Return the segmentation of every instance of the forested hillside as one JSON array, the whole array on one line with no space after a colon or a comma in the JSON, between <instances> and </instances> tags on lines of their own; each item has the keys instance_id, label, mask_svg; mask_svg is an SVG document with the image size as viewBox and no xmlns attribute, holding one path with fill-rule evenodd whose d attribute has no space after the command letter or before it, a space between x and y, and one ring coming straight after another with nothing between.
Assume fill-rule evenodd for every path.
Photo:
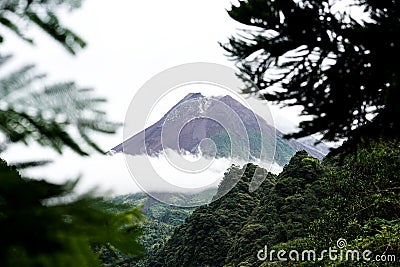
<instances>
[{"instance_id":1,"label":"forested hillside","mask_svg":"<svg viewBox=\"0 0 400 267\"><path fill-rule=\"evenodd\" d=\"M138 260L115 249L109 248L100 250L102 262L107 266L133 266L137 267L146 266L149 260L165 243L173 233L176 227L184 223L186 218L190 216L195 208L191 207L199 203L207 203L211 201L217 190L214 187L195 194L177 194L165 192L152 192L151 196L145 193L138 193L118 196L99 202L103 210L108 210L114 212L128 211L136 207L141 207L142 211L146 214L144 222L142 225L142 234L139 240L146 250L146 255L142 259ZM174 203L176 206L164 203L153 198L152 196L157 196L158 199L162 199L168 203ZM114 209L117 207L121 209Z\"/></svg>"},{"instance_id":2,"label":"forested hillside","mask_svg":"<svg viewBox=\"0 0 400 267\"><path fill-rule=\"evenodd\" d=\"M228 171L218 190L217 194L224 194L223 190L229 190L234 184L234 187L224 196L205 206L199 207L186 221L183 225L177 228L165 247L150 261L148 266L200 266L204 265L217 266L225 260L229 248L234 240L235 233L240 231L249 215L259 205L260 194L264 191L260 188L256 191L252 193L248 192L251 179L257 167L252 164L248 164L243 167L244 171L238 167L232 166ZM263 184L263 188L271 186L275 178L273 174L269 174L267 180ZM243 173L243 177L239 175Z\"/></svg>"},{"instance_id":3,"label":"forested hillside","mask_svg":"<svg viewBox=\"0 0 400 267\"><path fill-rule=\"evenodd\" d=\"M298 261L278 261L275 256L272 261L260 261L257 257L257 252L266 246L276 251L283 249L287 251L313 249L320 251L329 247L335 247L338 239L343 238L347 240L347 249L370 250L375 254L398 255L399 251L400 208L399 197L400 147L397 141L382 140L360 146L356 153L342 157L331 155L321 163L316 159L308 156L306 152L298 152L278 176L263 172L266 178L261 186L254 192L249 192L250 179L258 166L247 164L241 177L242 170L234 166L228 170L219 188L217 195L237 183L229 193L208 205L200 207L178 228L164 246L149 261L147 266L265 266L271 264L292 265ZM331 262L327 256L319 259L321 266L330 264L348 266L356 262Z\"/></svg>"}]
</instances>

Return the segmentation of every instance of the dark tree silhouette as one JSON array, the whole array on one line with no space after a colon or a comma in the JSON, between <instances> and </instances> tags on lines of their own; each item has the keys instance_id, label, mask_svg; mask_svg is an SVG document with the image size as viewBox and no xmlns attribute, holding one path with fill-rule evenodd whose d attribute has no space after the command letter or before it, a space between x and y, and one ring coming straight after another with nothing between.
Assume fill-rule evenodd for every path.
<instances>
[{"instance_id":1,"label":"dark tree silhouette","mask_svg":"<svg viewBox=\"0 0 400 267\"><path fill-rule=\"evenodd\" d=\"M76 182L67 182L61 185L52 184L42 180L35 180L22 177L15 168L7 165L4 161L0 159L0 233L2 237L0 243L0 266L101 266L97 253L90 248L94 246L105 248L114 248L133 257L143 256L143 247L139 243L138 239L141 233L141 223L143 219L143 214L139 208L133 208L122 205L118 205L102 199L96 199L89 194L78 197L71 194Z\"/></svg>"},{"instance_id":2,"label":"dark tree silhouette","mask_svg":"<svg viewBox=\"0 0 400 267\"><path fill-rule=\"evenodd\" d=\"M311 115L311 119L300 122L301 131L288 136L299 137L322 132L324 140L352 137L356 140L363 136L397 136L400 122L399 88L400 30L400 1L357 0L348 2L344 1L311 0L307 1L279 0L249 0L240 2L240 6L232 6L229 15L235 20L248 26L240 35L230 37L229 42L223 45L231 58L236 62L244 81L250 82L243 92L261 94L268 100L287 106L299 105L303 107L302 115ZM254 88L251 84L255 84L259 88Z\"/></svg>"}]
</instances>

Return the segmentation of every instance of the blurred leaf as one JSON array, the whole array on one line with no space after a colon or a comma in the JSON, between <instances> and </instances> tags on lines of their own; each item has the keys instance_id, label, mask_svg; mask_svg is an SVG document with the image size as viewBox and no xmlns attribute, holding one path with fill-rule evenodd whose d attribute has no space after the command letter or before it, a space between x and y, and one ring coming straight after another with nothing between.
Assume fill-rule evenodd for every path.
<instances>
[{"instance_id":1,"label":"blurred leaf","mask_svg":"<svg viewBox=\"0 0 400 267\"><path fill-rule=\"evenodd\" d=\"M120 124L108 122L105 112L100 109L105 99L93 96L93 90L88 88L82 89L72 82L67 82L48 85L43 88L42 84L45 76L36 73L33 65L29 65L0 78L0 130L5 136L9 143L21 142L27 144L32 141L44 146L49 146L61 154L63 147L68 147L80 155L87 156L89 148L103 153L102 149L95 143L89 135L96 132L110 134L114 133ZM87 147L82 148L82 144Z\"/></svg>"},{"instance_id":2,"label":"blurred leaf","mask_svg":"<svg viewBox=\"0 0 400 267\"><path fill-rule=\"evenodd\" d=\"M53 162L50 160L35 160L37 161L32 161L18 162L14 162L10 163L11 166L15 166L15 168L19 170L24 169L35 167L41 167L49 164Z\"/></svg>"},{"instance_id":3,"label":"blurred leaf","mask_svg":"<svg viewBox=\"0 0 400 267\"><path fill-rule=\"evenodd\" d=\"M63 26L60 22L56 12L67 9L72 10L81 6L81 0L32 0L28 1L16 0L14 1L4 1L0 2L0 25L8 29L25 41L30 43L34 43L34 40L26 36L25 32L28 32L29 26L35 25L42 30L59 43L71 54L75 54L80 50L86 46L86 42L80 37L68 28Z\"/></svg>"},{"instance_id":4,"label":"blurred leaf","mask_svg":"<svg viewBox=\"0 0 400 267\"><path fill-rule=\"evenodd\" d=\"M139 257L143 255L143 248L139 243L138 239L141 233L142 212L138 208L117 212L111 212L101 206L105 200L97 199L89 194L78 196L71 194L77 182L75 181L59 185L52 184L42 180L34 180L22 178L14 167L7 166L5 162L1 160L0 165L0 233L1 237L0 246L0 266L101 266L98 256L91 248L95 246L111 246L133 257ZM111 203L107 202L105 206L110 207Z\"/></svg>"}]
</instances>

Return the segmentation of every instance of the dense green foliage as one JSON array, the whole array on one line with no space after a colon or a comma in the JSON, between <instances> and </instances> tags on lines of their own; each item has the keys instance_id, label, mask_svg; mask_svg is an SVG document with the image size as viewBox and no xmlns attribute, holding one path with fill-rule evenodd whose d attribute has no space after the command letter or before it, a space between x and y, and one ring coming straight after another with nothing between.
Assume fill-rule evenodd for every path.
<instances>
[{"instance_id":1,"label":"dense green foliage","mask_svg":"<svg viewBox=\"0 0 400 267\"><path fill-rule=\"evenodd\" d=\"M252 164L248 164L242 169L233 165L227 172L224 179L221 183L214 201L208 205L196 209L183 225L179 226L167 243L156 256L149 261L148 266L218 266L224 262L228 251L234 239L236 233L240 231L245 222L247 217L258 204L259 194L263 190L259 189L249 194L249 188L252 177L256 170L256 166ZM275 176L269 173L267 182L264 183L265 187L274 180ZM258 179L264 178L265 172L257 172ZM224 196L219 199L219 195L224 195L226 191L230 191Z\"/></svg>"},{"instance_id":2,"label":"dense green foliage","mask_svg":"<svg viewBox=\"0 0 400 267\"><path fill-rule=\"evenodd\" d=\"M356 153L348 156L338 165L333 157L326 159L329 172L318 182L321 186L321 205L327 211L315 221L310 229L312 245L321 249L329 244L333 245L340 238L344 237L348 240L349 248L363 251L367 249L372 251L376 254L400 255L400 142L396 140L390 140L386 139L363 145L358 148Z\"/></svg>"},{"instance_id":3,"label":"dense green foliage","mask_svg":"<svg viewBox=\"0 0 400 267\"><path fill-rule=\"evenodd\" d=\"M265 180L255 192L249 192L249 183L256 166L248 164L243 176L240 168L233 166L225 175L216 195L229 192L210 204L196 209L183 225L179 226L164 246L148 261L146 266L253 266L286 265L297 264L301 262L281 262L276 259L276 254L272 261L261 262L257 258L257 252L266 246L277 251L281 249L288 251L295 249L299 251L313 249L317 252L336 246L338 238L345 238L348 243L346 249L371 250L374 254L399 255L400 230L400 187L399 183L400 145L398 141L383 140L360 145L356 152L340 160L338 156L329 156L321 164L317 159L310 157L303 151L297 152L290 162L278 176L260 172ZM357 265L361 262L332 262L326 256L323 261L318 262L319 265L334 266L341 264L345 266Z\"/></svg>"},{"instance_id":4,"label":"dense green foliage","mask_svg":"<svg viewBox=\"0 0 400 267\"><path fill-rule=\"evenodd\" d=\"M398 136L400 108L397 101L400 97L398 64L400 43L398 36L400 32L400 1L357 0L346 2L341 1L319 0L296 1L292 0L246 0L232 6L229 15L235 20L245 25L245 29L237 36L232 36L227 44L223 46L230 56L237 64L244 82L249 83L245 93L255 93L259 91L268 100L287 106L298 105L302 107L302 115L308 115L307 120L300 123L301 131L292 135L298 137L320 132L327 141L345 137L380 136ZM376 116L371 122L371 117Z\"/></svg>"},{"instance_id":5,"label":"dense green foliage","mask_svg":"<svg viewBox=\"0 0 400 267\"><path fill-rule=\"evenodd\" d=\"M143 255L143 250L138 240L141 231L140 224L143 215L139 209L131 209L119 212L111 212L104 208L105 203L88 195L79 197L75 196L71 193L76 183L69 182L62 185L55 185L42 180L34 180L22 178L15 168L10 167L3 161L0 161L0 233L1 237L0 248L0 266L101 266L97 253L93 252L92 248L112 247L132 257L137 257ZM119 208L116 204L112 204L113 209Z\"/></svg>"},{"instance_id":6,"label":"dense green foliage","mask_svg":"<svg viewBox=\"0 0 400 267\"><path fill-rule=\"evenodd\" d=\"M192 206L197 204L195 203L205 203L210 202L216 191L216 189L209 189L195 194L188 195L186 194L160 193L152 193L170 203L174 203L178 206L169 205L159 201L144 193L139 193L115 197L111 201L118 205L125 205L131 208L141 206L143 211L146 213L146 219L143 225L143 233L140 239L140 243L143 244L146 250L146 255L143 259L137 260L131 257L119 254L120 260L125 259L125 263L129 263L129 266L133 266L138 267L147 266L149 260L165 243L170 237L176 227L184 223L185 219L191 215L194 209L181 207L181 205L186 206Z\"/></svg>"},{"instance_id":7,"label":"dense green foliage","mask_svg":"<svg viewBox=\"0 0 400 267\"><path fill-rule=\"evenodd\" d=\"M299 151L290 161L290 162L278 176L272 188L265 192L260 200L258 205L247 219L246 223L238 233L227 255L226 263L237 266L253 266L257 264L256 252L264 246L272 247L277 244L284 243L294 239L307 236L307 229L311 223L320 213L320 209L317 196L319 189L315 182L323 173L323 169L318 160L307 156L304 151Z\"/></svg>"}]
</instances>

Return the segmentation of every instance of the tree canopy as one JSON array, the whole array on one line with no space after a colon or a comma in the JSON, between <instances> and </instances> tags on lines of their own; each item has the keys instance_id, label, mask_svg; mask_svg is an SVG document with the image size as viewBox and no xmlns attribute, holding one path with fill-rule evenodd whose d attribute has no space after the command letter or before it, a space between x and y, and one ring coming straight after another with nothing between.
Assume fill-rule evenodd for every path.
<instances>
[{"instance_id":1,"label":"tree canopy","mask_svg":"<svg viewBox=\"0 0 400 267\"><path fill-rule=\"evenodd\" d=\"M232 18L247 26L239 35L230 37L229 42L223 45L231 59L235 61L241 72L241 76L248 85L244 90L245 93L259 93L268 100L287 106L301 105L303 114L308 118L300 123L301 132L290 134L291 137L299 137L321 132L325 140L336 140L340 138L381 135L398 135L400 109L398 104L399 96L399 81L398 62L400 58L400 20L400 3L396 1L357 0L349 1L310 0L306 1L280 0L249 0L240 2L239 6L233 6L229 13Z\"/></svg>"},{"instance_id":2,"label":"tree canopy","mask_svg":"<svg viewBox=\"0 0 400 267\"><path fill-rule=\"evenodd\" d=\"M153 254L144 266L316 266L359 266L366 263L359 261L342 261L338 259L320 258L316 261L308 262L297 260L280 261L274 256L272 260L260 261L256 253L267 245L268 251L291 250L301 251L315 249L319 258L323 250L336 245L339 238L345 238L348 244L343 253L348 249L355 249L359 251L370 250L376 255L398 255L400 250L399 237L400 221L399 188L400 149L399 142L380 140L360 145L354 154L346 155L343 162L331 154L321 162L315 158L309 157L305 151L297 152L278 176L270 174L256 191L249 193L250 180L257 166L248 164L244 173L234 166L227 171L218 189L218 194L231 189L228 193L212 203L197 208L174 233L166 243ZM381 263L371 262L367 266L381 266Z\"/></svg>"}]
</instances>

